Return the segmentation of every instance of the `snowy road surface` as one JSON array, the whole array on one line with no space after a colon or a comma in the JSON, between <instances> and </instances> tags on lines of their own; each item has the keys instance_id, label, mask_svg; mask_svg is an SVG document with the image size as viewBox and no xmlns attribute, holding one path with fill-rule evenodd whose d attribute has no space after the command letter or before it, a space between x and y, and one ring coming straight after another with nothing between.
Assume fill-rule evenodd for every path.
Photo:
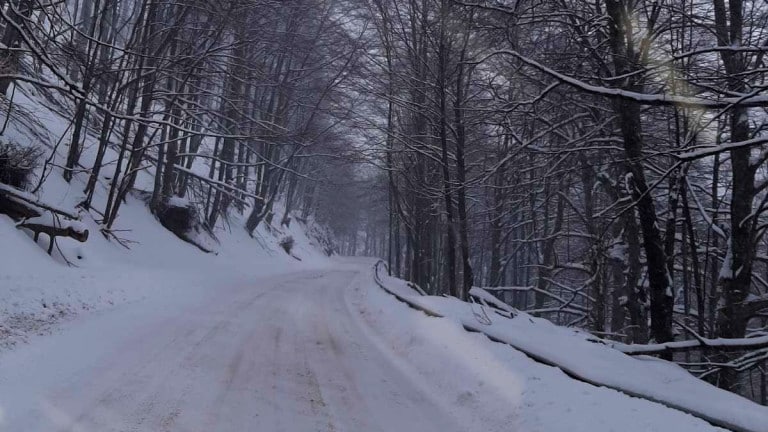
<instances>
[{"instance_id":1,"label":"snowy road surface","mask_svg":"<svg viewBox=\"0 0 768 432\"><path fill-rule=\"evenodd\" d=\"M465 431L449 406L444 406L410 375L406 365L397 363L372 332L363 328L365 324L348 299L366 276L367 265L343 269L307 271L264 279L250 286L228 288L211 295L199 295L197 301L168 301L152 305L141 303L79 319L60 332L0 356L0 431L239 431L383 431L388 430Z\"/></svg>"},{"instance_id":2,"label":"snowy road surface","mask_svg":"<svg viewBox=\"0 0 768 432\"><path fill-rule=\"evenodd\" d=\"M158 282L157 295L108 310L77 316L54 333L0 354L0 432L157 432L168 431L191 432L319 432L323 431L374 432L380 431L503 432L702 432L718 430L703 421L650 402L572 380L557 369L538 364L517 351L465 330L451 320L430 318L399 303L372 283L371 260L351 260L323 268L262 277L230 278L213 275L171 289L172 281Z\"/></svg>"}]
</instances>

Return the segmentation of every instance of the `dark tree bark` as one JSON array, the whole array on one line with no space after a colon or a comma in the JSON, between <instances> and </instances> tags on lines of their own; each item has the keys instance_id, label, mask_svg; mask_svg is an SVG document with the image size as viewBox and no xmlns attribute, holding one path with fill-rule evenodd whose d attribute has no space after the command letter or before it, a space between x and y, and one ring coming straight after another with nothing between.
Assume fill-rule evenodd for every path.
<instances>
[{"instance_id":1,"label":"dark tree bark","mask_svg":"<svg viewBox=\"0 0 768 432\"><path fill-rule=\"evenodd\" d=\"M673 294L667 269L667 260L660 231L655 205L648 186L643 165L643 144L640 106L637 102L628 100L614 100L614 107L626 157L626 166L632 177L633 192L642 231L643 245L645 251L650 291L651 336L657 342L662 343L672 341ZM616 76L629 76L624 78L621 87L626 90L642 93L643 85L634 79L632 74L638 70L640 57L636 51L632 41L633 35L631 16L632 12L626 3L616 0L605 0L606 9L609 19L609 44L611 48Z\"/></svg>"}]
</instances>

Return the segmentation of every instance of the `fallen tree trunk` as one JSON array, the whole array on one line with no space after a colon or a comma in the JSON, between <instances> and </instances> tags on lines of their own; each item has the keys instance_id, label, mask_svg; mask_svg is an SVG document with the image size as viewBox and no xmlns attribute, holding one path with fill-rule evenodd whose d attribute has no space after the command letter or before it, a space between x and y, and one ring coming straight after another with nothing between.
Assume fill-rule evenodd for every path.
<instances>
[{"instance_id":1,"label":"fallen tree trunk","mask_svg":"<svg viewBox=\"0 0 768 432\"><path fill-rule=\"evenodd\" d=\"M45 224L30 222L25 220L15 225L19 228L23 228L28 229L36 233L43 233L51 237L63 236L72 238L80 242L84 242L88 240L89 233L87 229L81 229L78 227L70 225L64 226L58 226L55 224Z\"/></svg>"},{"instance_id":2,"label":"fallen tree trunk","mask_svg":"<svg viewBox=\"0 0 768 432\"><path fill-rule=\"evenodd\" d=\"M27 192L4 184L0 184L0 213L8 215L12 219L17 222L16 227L20 229L27 229L33 232L35 241L37 241L41 232L49 237L48 255L52 253L56 237L69 237L81 242L87 241L90 232L79 222L79 216L75 212L46 203L38 199L33 195Z\"/></svg>"},{"instance_id":3,"label":"fallen tree trunk","mask_svg":"<svg viewBox=\"0 0 768 432\"><path fill-rule=\"evenodd\" d=\"M728 339L724 338L712 339L708 339L704 338L670 342L658 344L636 345L630 345L614 343L608 345L613 348L630 355L648 355L666 353L684 352L695 350L707 350L725 352L740 351L750 349L757 349L768 347L768 336L759 336L761 337Z\"/></svg>"},{"instance_id":4,"label":"fallen tree trunk","mask_svg":"<svg viewBox=\"0 0 768 432\"><path fill-rule=\"evenodd\" d=\"M74 220L79 220L79 216L74 210L64 209L60 207L43 202L30 193L5 184L0 183L0 201L0 209L2 211L4 202L16 203L15 208L23 212L33 212L23 217L35 217L34 213L42 214L44 210Z\"/></svg>"}]
</instances>

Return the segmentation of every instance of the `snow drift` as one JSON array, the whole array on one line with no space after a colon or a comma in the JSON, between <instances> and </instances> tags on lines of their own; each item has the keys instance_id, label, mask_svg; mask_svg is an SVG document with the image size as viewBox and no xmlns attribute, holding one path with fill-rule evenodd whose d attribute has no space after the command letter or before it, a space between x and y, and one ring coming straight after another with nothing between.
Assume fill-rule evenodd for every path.
<instances>
[{"instance_id":1,"label":"snow drift","mask_svg":"<svg viewBox=\"0 0 768 432\"><path fill-rule=\"evenodd\" d=\"M540 363L557 367L571 377L589 384L610 388L634 397L642 398L697 417L715 425L741 432L768 432L768 409L736 394L725 391L696 378L675 364L651 357L631 357L601 342L592 335L576 329L557 326L546 320L513 310L502 303L493 301L493 296L481 290L473 290L473 295L482 303L467 303L454 298L421 295L405 281L387 276L380 261L374 271L380 286L403 302L432 316L448 319L461 325L464 329L484 334L492 340L509 345Z\"/></svg>"}]
</instances>

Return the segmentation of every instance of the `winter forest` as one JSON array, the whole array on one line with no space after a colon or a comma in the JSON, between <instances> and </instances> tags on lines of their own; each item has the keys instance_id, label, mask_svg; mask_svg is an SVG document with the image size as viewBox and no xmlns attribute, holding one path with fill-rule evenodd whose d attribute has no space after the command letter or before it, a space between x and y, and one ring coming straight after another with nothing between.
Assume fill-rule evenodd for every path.
<instances>
[{"instance_id":1,"label":"winter forest","mask_svg":"<svg viewBox=\"0 0 768 432\"><path fill-rule=\"evenodd\" d=\"M0 0L0 210L35 235L50 238L47 254L55 253L55 238L88 239L71 212L42 201L37 193L53 175L80 191L76 209L99 223L93 235L130 249L130 235L117 226L128 197L138 197L164 227L205 252L221 230L254 232L312 220L326 254L383 258L391 276L408 280L427 294L472 301L472 287L484 288L499 302L562 326L584 329L601 340L624 343L625 352L674 361L695 377L768 406L768 7L761 0ZM34 99L65 120L52 140L38 132L50 126L29 105ZM289 253L294 239L285 236L280 245ZM56 223L44 220L40 208L53 215Z\"/></svg>"}]
</instances>

